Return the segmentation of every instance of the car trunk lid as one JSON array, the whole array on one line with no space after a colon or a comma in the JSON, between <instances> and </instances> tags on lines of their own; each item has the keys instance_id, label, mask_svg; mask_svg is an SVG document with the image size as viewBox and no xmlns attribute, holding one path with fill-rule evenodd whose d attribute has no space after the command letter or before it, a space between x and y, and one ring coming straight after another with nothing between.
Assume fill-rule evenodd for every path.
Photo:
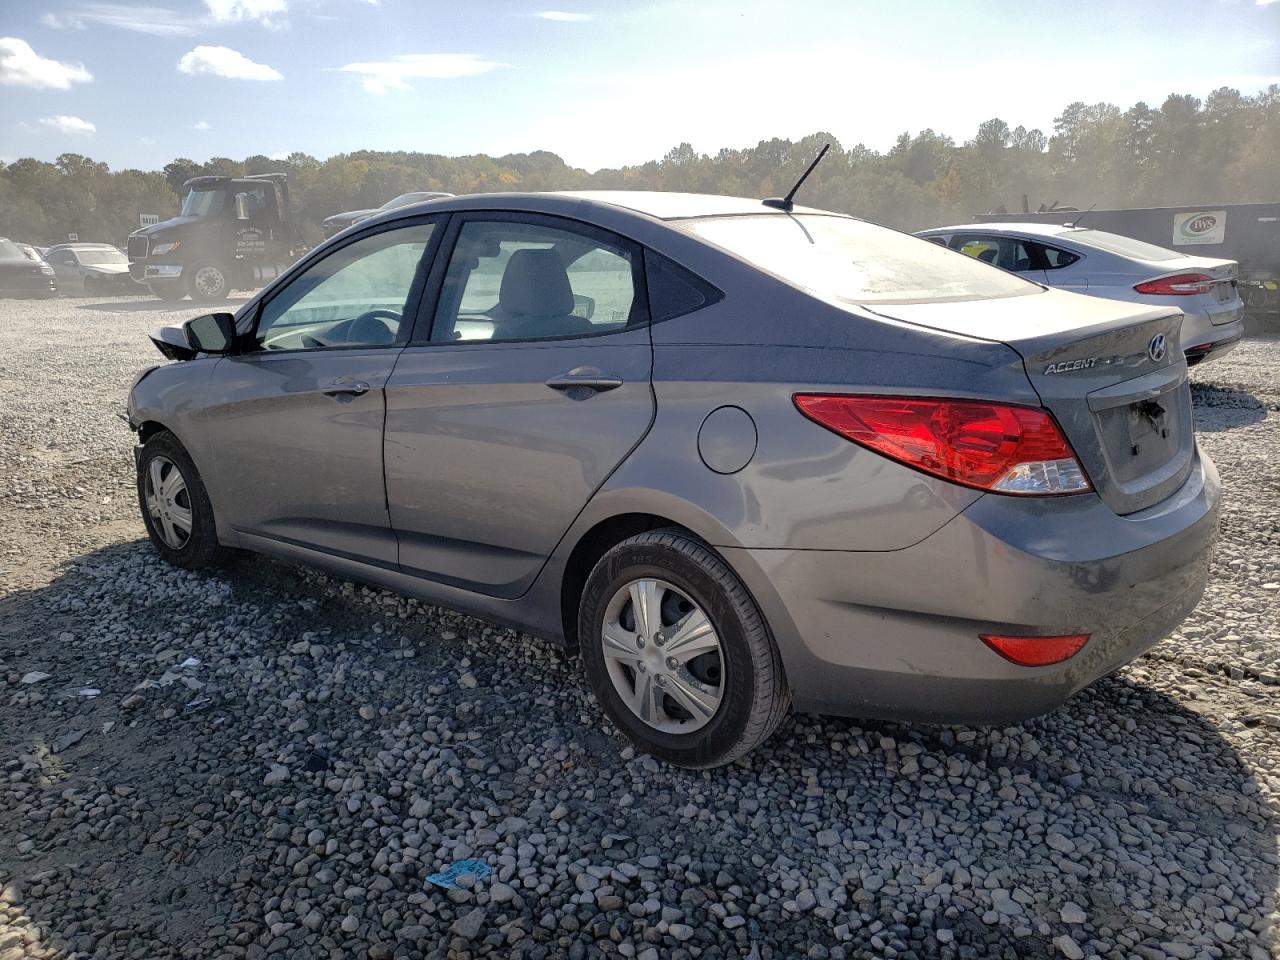
<instances>
[{"instance_id":1,"label":"car trunk lid","mask_svg":"<svg viewBox=\"0 0 1280 960\"><path fill-rule=\"evenodd\" d=\"M1103 501L1119 514L1133 513L1160 502L1179 488L1189 474L1195 456L1189 381L1179 342L1182 315L1165 307L1153 308L1047 290L1037 295L965 302L878 305L875 312L905 322L1008 344L1022 356L1027 374L1045 407L1054 414Z\"/></svg>"}]
</instances>

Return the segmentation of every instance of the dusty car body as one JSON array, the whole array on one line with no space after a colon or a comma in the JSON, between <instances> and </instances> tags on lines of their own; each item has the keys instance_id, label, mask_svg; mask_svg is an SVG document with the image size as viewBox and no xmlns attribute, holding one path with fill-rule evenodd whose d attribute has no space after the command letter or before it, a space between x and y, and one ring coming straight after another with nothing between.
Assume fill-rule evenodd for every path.
<instances>
[{"instance_id":1,"label":"dusty car body","mask_svg":"<svg viewBox=\"0 0 1280 960\"><path fill-rule=\"evenodd\" d=\"M142 288L131 280L127 256L118 247L103 243L69 243L51 246L43 256L56 273L59 289L65 295L81 295L86 296L140 292Z\"/></svg>"},{"instance_id":2,"label":"dusty car body","mask_svg":"<svg viewBox=\"0 0 1280 960\"><path fill-rule=\"evenodd\" d=\"M941 721L1006 722L1042 713L1149 648L1192 609L1203 591L1219 506L1218 475L1195 441L1178 312L1045 289L915 238L823 211L769 209L752 200L677 194L598 193L470 196L389 211L327 241L235 313L204 316L153 336L172 363L142 373L129 394L128 419L139 435L139 501L155 546L171 562L200 567L236 547L299 561L520 628L579 650L597 698L625 735L660 757L693 767L725 763L759 744L793 705L803 711ZM337 283L374 257L378 284ZM383 262L407 263L393 284Z\"/></svg>"},{"instance_id":3,"label":"dusty car body","mask_svg":"<svg viewBox=\"0 0 1280 960\"><path fill-rule=\"evenodd\" d=\"M0 237L0 296L46 298L56 296L58 291L56 277L52 268L45 262L36 248Z\"/></svg>"}]
</instances>

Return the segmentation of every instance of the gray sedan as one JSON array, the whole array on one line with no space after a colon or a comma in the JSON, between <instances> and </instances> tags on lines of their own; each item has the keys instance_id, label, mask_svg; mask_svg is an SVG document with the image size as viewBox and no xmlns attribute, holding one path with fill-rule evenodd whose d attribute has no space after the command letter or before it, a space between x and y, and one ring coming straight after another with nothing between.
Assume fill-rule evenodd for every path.
<instances>
[{"instance_id":1,"label":"gray sedan","mask_svg":"<svg viewBox=\"0 0 1280 960\"><path fill-rule=\"evenodd\" d=\"M1181 344L1189 365L1222 355L1235 346L1244 334L1244 305L1238 290L1238 264L1233 261L1189 255L1119 235L1082 226L1029 223L982 223L936 228L916 234L1037 282L1087 295L1179 309L1184 315Z\"/></svg>"},{"instance_id":2,"label":"gray sedan","mask_svg":"<svg viewBox=\"0 0 1280 960\"><path fill-rule=\"evenodd\" d=\"M1219 479L1195 442L1179 311L1050 291L936 245L843 215L682 193L476 195L401 208L360 223L320 246L236 312L200 316L152 337L171 363L141 373L129 394L141 511L156 551L183 568L208 567L238 548L298 561L529 631L578 651L595 697L618 729L645 751L696 768L731 762L765 740L790 710L942 721L1007 722L1045 712L1155 644L1194 607L1203 591L1219 506Z\"/></svg>"}]
</instances>

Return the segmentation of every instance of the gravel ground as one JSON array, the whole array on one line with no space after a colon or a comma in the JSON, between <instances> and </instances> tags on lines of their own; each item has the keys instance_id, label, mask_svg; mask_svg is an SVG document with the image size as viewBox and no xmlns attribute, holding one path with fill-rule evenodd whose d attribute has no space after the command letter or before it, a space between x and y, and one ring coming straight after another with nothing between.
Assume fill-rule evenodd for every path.
<instances>
[{"instance_id":1,"label":"gravel ground","mask_svg":"<svg viewBox=\"0 0 1280 960\"><path fill-rule=\"evenodd\" d=\"M163 566L146 545L134 498L129 433L116 417L133 371L156 360L144 332L193 313L148 302L65 300L47 304L0 301L0 901L0 960L33 957L756 957L1249 957L1280 957L1276 901L1280 815L1280 338L1259 339L1194 372L1197 421L1228 489L1222 538L1206 598L1173 638L1047 718L1007 728L932 727L797 717L743 763L707 774L680 773L624 748L591 702L574 662L514 632L277 562L249 557L221 576L192 575ZM485 860L493 876L452 891L428 884L425 876L465 857Z\"/></svg>"}]
</instances>

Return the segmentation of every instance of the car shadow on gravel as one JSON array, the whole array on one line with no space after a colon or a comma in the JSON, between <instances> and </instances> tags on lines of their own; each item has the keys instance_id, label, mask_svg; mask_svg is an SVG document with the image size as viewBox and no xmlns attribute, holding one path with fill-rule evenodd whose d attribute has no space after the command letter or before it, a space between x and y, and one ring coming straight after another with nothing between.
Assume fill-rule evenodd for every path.
<instances>
[{"instance_id":1,"label":"car shadow on gravel","mask_svg":"<svg viewBox=\"0 0 1280 960\"><path fill-rule=\"evenodd\" d=\"M523 635L288 564L249 556L216 576L173 570L141 540L85 554L45 587L0 597L0 809L0 905L13 929L36 931L38 943L95 956L226 955L228 943L275 945L271 952L323 955L443 955L456 921L480 905L491 930L514 922L551 957L577 942L609 946L611 929L666 956L695 945L728 956L1034 957L1067 954L1246 957L1275 947L1265 920L1274 907L1279 829L1249 765L1207 716L1139 681L1142 669L1101 681L1049 717L1006 728L959 728L796 716L750 757L719 771L681 772L626 749L593 704L576 662ZM423 878L457 856L499 857L527 845L541 885L499 905L482 893L447 897ZM622 906L591 898L569 863L637 866L646 887L606 879ZM647 903L681 910L693 941L675 940ZM334 901L334 878L360 888L370 905ZM315 918L262 919L299 901L315 904ZM511 956L509 933L471 955ZM399 931L409 916L425 933L416 951ZM34 669L52 676L30 685L18 679ZM403 845L424 847L414 859L400 858ZM730 927L713 906L745 921Z\"/></svg>"},{"instance_id":2,"label":"car shadow on gravel","mask_svg":"<svg viewBox=\"0 0 1280 960\"><path fill-rule=\"evenodd\" d=\"M1192 383L1193 412L1196 431L1208 433L1225 431L1258 423L1266 419L1268 411L1266 404L1252 393L1241 387L1227 385L1221 386L1205 383Z\"/></svg>"}]
</instances>

